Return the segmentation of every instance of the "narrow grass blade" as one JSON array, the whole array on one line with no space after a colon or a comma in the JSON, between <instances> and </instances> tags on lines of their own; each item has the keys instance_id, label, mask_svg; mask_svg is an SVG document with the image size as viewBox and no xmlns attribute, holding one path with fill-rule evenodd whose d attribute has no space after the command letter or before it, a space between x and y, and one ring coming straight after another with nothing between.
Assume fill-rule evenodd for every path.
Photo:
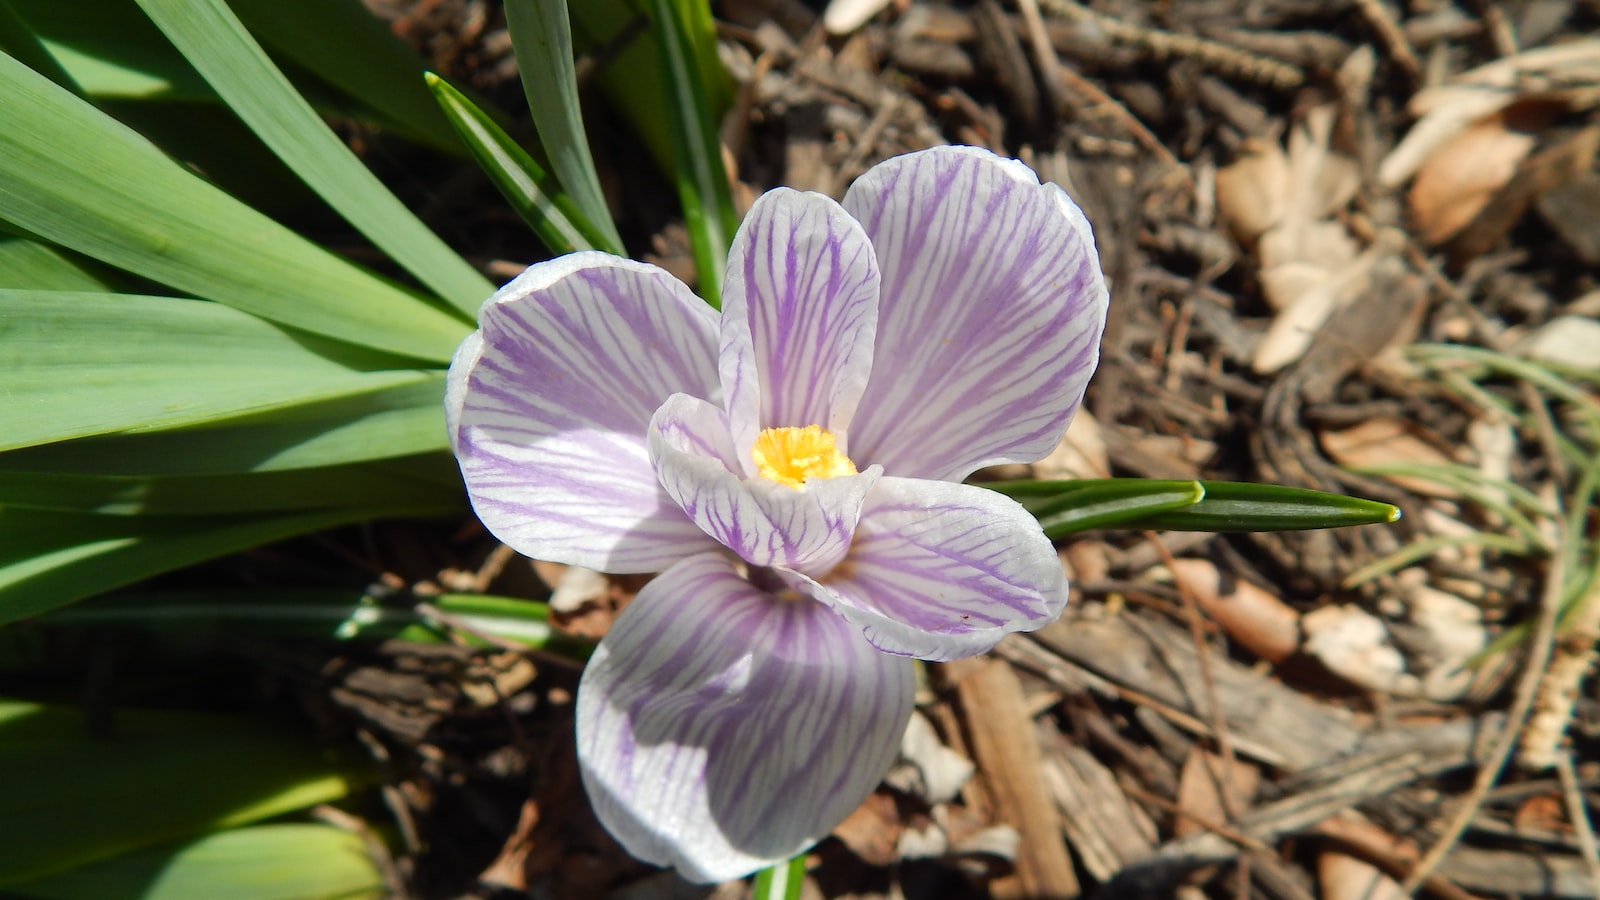
<instances>
[{"instance_id":1,"label":"narrow grass blade","mask_svg":"<svg viewBox=\"0 0 1600 900\"><path fill-rule=\"evenodd\" d=\"M448 451L442 407L444 373L424 373L414 382L325 401L305 402L263 412L162 431L102 435L0 453L0 472L26 474L70 474L127 476L194 476L252 472L289 471Z\"/></svg>"},{"instance_id":2,"label":"narrow grass blade","mask_svg":"<svg viewBox=\"0 0 1600 900\"><path fill-rule=\"evenodd\" d=\"M202 301L130 295L0 290L0 391L8 400L0 409L0 450L118 431L171 427L298 403L363 393L420 381L430 374L419 370L361 371L310 348L316 343L228 307ZM350 356L363 355L349 347Z\"/></svg>"},{"instance_id":3,"label":"narrow grass blade","mask_svg":"<svg viewBox=\"0 0 1600 900\"><path fill-rule=\"evenodd\" d=\"M600 185L582 121L566 0L506 0L505 13L524 89L541 144L550 159L555 175L584 217L604 236L604 247L622 247Z\"/></svg>"},{"instance_id":4,"label":"narrow grass blade","mask_svg":"<svg viewBox=\"0 0 1600 900\"><path fill-rule=\"evenodd\" d=\"M668 93L666 115L670 126L678 190L696 262L700 294L711 305L720 309L720 287L726 263L727 251L737 225L731 190L723 162L713 110L697 61L693 41L670 0L649 0L649 9L663 60L665 84Z\"/></svg>"},{"instance_id":5,"label":"narrow grass blade","mask_svg":"<svg viewBox=\"0 0 1600 900\"><path fill-rule=\"evenodd\" d=\"M229 900L282 900L286 898L337 898L341 900L374 900L389 893L360 836L328 825L308 823L275 823L213 832L200 837L125 854L11 886L16 895L41 900L190 900L225 897Z\"/></svg>"},{"instance_id":6,"label":"narrow grass blade","mask_svg":"<svg viewBox=\"0 0 1600 900\"><path fill-rule=\"evenodd\" d=\"M119 709L110 723L112 739L95 738L86 712L17 701L0 701L0 771L27 775L9 779L0 797L0 821L17 824L0 843L0 886L9 886L207 830L245 824L343 797L371 775L296 736L247 718Z\"/></svg>"},{"instance_id":7,"label":"narrow grass blade","mask_svg":"<svg viewBox=\"0 0 1600 900\"><path fill-rule=\"evenodd\" d=\"M1249 483L1203 481L1205 498L1191 506L1123 523L1118 527L1146 529L1223 532L1250 532L1302 530L1390 523L1400 519L1400 510L1390 504L1318 491Z\"/></svg>"},{"instance_id":8,"label":"narrow grass blade","mask_svg":"<svg viewBox=\"0 0 1600 900\"><path fill-rule=\"evenodd\" d=\"M121 516L0 508L0 625L53 610L90 596L186 565L301 534L374 518L438 514L441 510L390 505L376 509L343 507L330 510L267 516L186 517Z\"/></svg>"},{"instance_id":9,"label":"narrow grass blade","mask_svg":"<svg viewBox=\"0 0 1600 900\"><path fill-rule=\"evenodd\" d=\"M147 140L11 58L0 56L0 218L60 245L150 279L300 329L423 360L446 362L466 330L461 320L318 247L230 197L176 163Z\"/></svg>"},{"instance_id":10,"label":"narrow grass blade","mask_svg":"<svg viewBox=\"0 0 1600 900\"><path fill-rule=\"evenodd\" d=\"M222 0L135 0L145 12L242 120L296 173L354 227L440 297L470 317L494 287L422 223L377 179L327 126L259 46Z\"/></svg>"},{"instance_id":11,"label":"narrow grass blade","mask_svg":"<svg viewBox=\"0 0 1600 900\"><path fill-rule=\"evenodd\" d=\"M437 75L428 72L425 76L427 85L462 141L495 186L553 253L560 254L582 249L599 249L618 255L626 251L586 219L575 203L537 163L479 107Z\"/></svg>"},{"instance_id":12,"label":"narrow grass blade","mask_svg":"<svg viewBox=\"0 0 1600 900\"><path fill-rule=\"evenodd\" d=\"M1054 539L1076 532L1098 528L1118 527L1120 523L1158 513L1189 507L1199 502L1206 494L1198 481L1156 481L1140 479L1104 479L1071 481L1010 481L978 483L983 487L1011 496L1038 519L1046 534Z\"/></svg>"}]
</instances>

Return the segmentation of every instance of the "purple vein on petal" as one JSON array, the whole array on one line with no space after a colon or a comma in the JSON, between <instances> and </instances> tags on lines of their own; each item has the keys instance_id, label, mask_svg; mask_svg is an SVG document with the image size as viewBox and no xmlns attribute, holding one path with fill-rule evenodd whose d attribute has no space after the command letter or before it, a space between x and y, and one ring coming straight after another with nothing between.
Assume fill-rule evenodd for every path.
<instances>
[{"instance_id":1,"label":"purple vein on petal","mask_svg":"<svg viewBox=\"0 0 1600 900\"><path fill-rule=\"evenodd\" d=\"M737 437L741 417L753 415L760 428L817 424L837 431L846 428L868 373L875 327L878 275L870 244L858 225L834 201L817 194L780 190L763 195L747 217L731 251L722 345L724 373L755 371L759 379L759 410L734 410L736 390L727 387ZM729 354L748 357L749 363L729 363Z\"/></svg>"},{"instance_id":2,"label":"purple vein on petal","mask_svg":"<svg viewBox=\"0 0 1600 900\"><path fill-rule=\"evenodd\" d=\"M846 198L846 207L862 218L883 267L883 290L874 375L861 402L851 450L866 461L883 463L891 474L955 480L988 463L1037 459L1054 446L1079 401L1097 357L1106 296L1087 222L1059 189L1041 185L1015 163L948 147L868 174Z\"/></svg>"},{"instance_id":3,"label":"purple vein on petal","mask_svg":"<svg viewBox=\"0 0 1600 900\"><path fill-rule=\"evenodd\" d=\"M715 393L714 317L677 281L658 268L586 252L534 266L484 305L477 353L462 355L463 371L452 371L449 398L459 460L475 507L491 531L526 555L618 571L657 571L685 553L705 549L705 541L659 488L645 448L645 429L655 408L675 389Z\"/></svg>"}]
</instances>

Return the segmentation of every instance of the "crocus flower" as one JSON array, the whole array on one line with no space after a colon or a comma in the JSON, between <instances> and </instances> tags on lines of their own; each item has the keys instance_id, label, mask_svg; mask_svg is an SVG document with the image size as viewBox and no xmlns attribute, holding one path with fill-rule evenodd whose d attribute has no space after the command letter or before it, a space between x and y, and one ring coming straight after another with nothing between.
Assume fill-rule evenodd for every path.
<instances>
[{"instance_id":1,"label":"crocus flower","mask_svg":"<svg viewBox=\"0 0 1600 900\"><path fill-rule=\"evenodd\" d=\"M577 735L583 780L600 821L632 854L704 883L738 877L793 855L824 836L871 792L893 760L913 702L913 658L945 661L987 651L1007 632L1036 628L1058 616L1068 595L1061 565L1037 523L1015 501L960 481L983 465L1038 460L1058 443L1095 368L1107 297L1088 222L1067 195L1020 164L974 148L944 147L893 158L858 178L843 201L779 188L756 201L731 246L720 317L660 268L598 253L579 252L533 266L491 298L451 366L446 407L451 436L476 513L494 534L524 555L616 573L662 573L641 590L597 648L578 688Z\"/></svg>"}]
</instances>

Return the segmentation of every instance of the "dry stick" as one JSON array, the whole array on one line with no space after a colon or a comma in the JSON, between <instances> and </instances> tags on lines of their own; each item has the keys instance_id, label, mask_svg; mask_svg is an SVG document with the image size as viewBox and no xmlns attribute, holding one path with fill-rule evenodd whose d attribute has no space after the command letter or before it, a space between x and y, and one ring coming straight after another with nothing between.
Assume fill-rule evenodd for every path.
<instances>
[{"instance_id":1,"label":"dry stick","mask_svg":"<svg viewBox=\"0 0 1600 900\"><path fill-rule=\"evenodd\" d=\"M1404 882L1403 890L1413 894L1442 862L1464 833L1509 759L1531 711L1553 649L1555 629L1564 590L1564 574L1553 564L1541 594L1539 613L1528 658L1516 686L1516 692L1503 729L1491 752L1478 772L1471 789L1452 817L1443 834L1421 859ZM1557 529L1562 528L1561 518L1556 517Z\"/></svg>"},{"instance_id":2,"label":"dry stick","mask_svg":"<svg viewBox=\"0 0 1600 900\"><path fill-rule=\"evenodd\" d=\"M1072 0L1039 0L1042 6L1056 15L1093 25L1113 41L1137 46L1147 51L1158 61L1173 57L1190 58L1213 70L1287 90L1299 87L1305 80L1303 72L1295 66L1276 60L1247 53L1221 43L1191 35L1171 33L1134 25L1093 11Z\"/></svg>"},{"instance_id":3,"label":"dry stick","mask_svg":"<svg viewBox=\"0 0 1600 900\"><path fill-rule=\"evenodd\" d=\"M1595 890L1600 895L1600 850L1587 811L1584 798L1581 793L1570 752L1557 755L1555 767L1582 856Z\"/></svg>"},{"instance_id":4,"label":"dry stick","mask_svg":"<svg viewBox=\"0 0 1600 900\"><path fill-rule=\"evenodd\" d=\"M1027 31L1030 45L1043 87L1052 107L1052 114L1060 116L1065 100L1065 89L1060 73L1061 67L1060 62L1046 32L1038 0L1017 0Z\"/></svg>"},{"instance_id":5,"label":"dry stick","mask_svg":"<svg viewBox=\"0 0 1600 900\"><path fill-rule=\"evenodd\" d=\"M1235 818L1241 811L1232 783L1232 777L1237 769L1238 761L1216 688L1211 662L1209 647L1206 643L1199 608L1192 591L1179 579L1176 583L1185 611L1185 618L1195 649L1203 687L1216 742L1224 763L1224 772L1220 774L1207 765L1229 818ZM1155 532L1146 530L1145 537L1159 548L1164 562L1170 571L1176 569L1175 560Z\"/></svg>"},{"instance_id":6,"label":"dry stick","mask_svg":"<svg viewBox=\"0 0 1600 900\"><path fill-rule=\"evenodd\" d=\"M1380 0L1356 0L1356 5L1396 63L1415 81L1421 79L1422 67L1403 31L1388 6Z\"/></svg>"},{"instance_id":7,"label":"dry stick","mask_svg":"<svg viewBox=\"0 0 1600 900\"><path fill-rule=\"evenodd\" d=\"M1060 67L1057 72L1070 89L1083 95L1093 104L1093 108L1109 111L1132 135L1141 146L1170 168L1180 172L1191 189L1194 185L1193 179L1188 170L1142 122L1117 101L1091 82L1066 67Z\"/></svg>"}]
</instances>

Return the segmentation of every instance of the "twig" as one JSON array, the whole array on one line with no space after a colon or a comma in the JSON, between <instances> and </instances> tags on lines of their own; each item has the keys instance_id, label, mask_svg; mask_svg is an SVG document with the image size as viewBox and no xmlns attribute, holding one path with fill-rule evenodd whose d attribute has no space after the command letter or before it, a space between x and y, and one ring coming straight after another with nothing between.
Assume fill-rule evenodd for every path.
<instances>
[{"instance_id":1,"label":"twig","mask_svg":"<svg viewBox=\"0 0 1600 900\"><path fill-rule=\"evenodd\" d=\"M1283 62L1247 53L1221 43L1191 35L1171 33L1134 25L1093 11L1072 0L1039 0L1042 6L1052 13L1072 20L1091 24L1112 40L1142 48L1158 61L1176 57L1193 59L1210 69L1284 90L1292 90L1304 83L1304 73L1298 68Z\"/></svg>"},{"instance_id":2,"label":"twig","mask_svg":"<svg viewBox=\"0 0 1600 900\"><path fill-rule=\"evenodd\" d=\"M1373 29L1389 54L1414 82L1421 79L1422 67L1403 31L1388 6L1380 0L1355 0L1359 11Z\"/></svg>"},{"instance_id":3,"label":"twig","mask_svg":"<svg viewBox=\"0 0 1600 900\"><path fill-rule=\"evenodd\" d=\"M1413 894L1436 869L1460 839L1508 761L1531 711L1553 649L1554 635L1564 590L1564 574L1558 565L1552 565L1541 595L1539 613L1528 656L1516 686L1516 692L1503 729L1480 769L1469 792L1455 811L1443 833L1418 863L1404 882L1403 890ZM1557 528L1562 527L1557 516Z\"/></svg>"},{"instance_id":4,"label":"twig","mask_svg":"<svg viewBox=\"0 0 1600 900\"><path fill-rule=\"evenodd\" d=\"M1600 893L1600 850L1588 815L1585 800L1580 790L1570 753L1561 753L1557 757L1554 767L1560 781L1564 798L1567 804L1568 814L1575 832L1583 860L1596 891Z\"/></svg>"},{"instance_id":5,"label":"twig","mask_svg":"<svg viewBox=\"0 0 1600 900\"><path fill-rule=\"evenodd\" d=\"M1224 773L1211 772L1224 807L1231 819L1242 811L1234 792L1231 778L1239 765L1216 687L1209 647L1206 643L1200 610L1193 594L1182 579L1174 579L1184 606L1186 621L1195 652L1215 739L1224 764ZM1169 570L1176 568L1175 560L1155 532L1146 530L1145 537L1157 546Z\"/></svg>"}]
</instances>

